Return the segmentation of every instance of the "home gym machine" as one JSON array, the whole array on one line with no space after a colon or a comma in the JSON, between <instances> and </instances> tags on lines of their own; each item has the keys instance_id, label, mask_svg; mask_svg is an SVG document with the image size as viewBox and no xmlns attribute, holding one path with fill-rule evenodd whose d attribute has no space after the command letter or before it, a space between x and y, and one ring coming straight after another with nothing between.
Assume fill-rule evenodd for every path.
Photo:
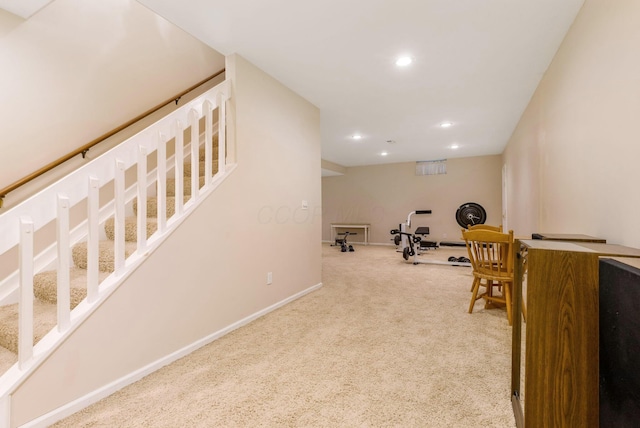
<instances>
[{"instance_id":1,"label":"home gym machine","mask_svg":"<svg viewBox=\"0 0 640 428\"><path fill-rule=\"evenodd\" d=\"M401 223L397 231L402 233L395 234L394 241L395 245L398 246L398 252L402 252L404 248L408 248L411 243L407 242L411 239L410 236L416 236L420 235L422 237L429 235L429 227L418 227L412 235L408 231L411 227L411 217L414 215L431 214L433 210L416 210L409 213L406 223ZM417 244L416 251L425 250L431 248L437 248L437 243L421 239Z\"/></svg>"},{"instance_id":2,"label":"home gym machine","mask_svg":"<svg viewBox=\"0 0 640 428\"><path fill-rule=\"evenodd\" d=\"M448 261L429 260L418 258L419 253L417 249L420 248L420 244L422 240L420 236L394 229L389 232L393 235L399 236L407 242L407 246L402 248L402 254L404 259L408 261L413 256L411 263L415 265L420 264L435 264L455 266L471 266L470 260L466 257L449 257Z\"/></svg>"},{"instance_id":3,"label":"home gym machine","mask_svg":"<svg viewBox=\"0 0 640 428\"><path fill-rule=\"evenodd\" d=\"M399 229L394 229L389 232L394 236L394 242L398 247L398 251L402 253L404 259L408 261L413 256L412 264L436 264L456 266L471 266L470 260L465 257L450 257L447 261L429 260L418 258L421 250L430 249L438 249L437 242L424 241L422 237L429 234L429 227L417 227L414 233L407 232L411 225L411 216L419 214L431 214L433 210L417 210L409 213L406 223L400 225Z\"/></svg>"}]
</instances>

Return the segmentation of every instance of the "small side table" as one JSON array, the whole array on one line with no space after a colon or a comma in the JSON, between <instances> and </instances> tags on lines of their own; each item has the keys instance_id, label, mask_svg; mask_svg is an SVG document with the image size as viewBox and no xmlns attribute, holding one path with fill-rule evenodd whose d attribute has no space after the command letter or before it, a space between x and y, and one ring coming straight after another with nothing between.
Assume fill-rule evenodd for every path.
<instances>
[{"instance_id":1,"label":"small side table","mask_svg":"<svg viewBox=\"0 0 640 428\"><path fill-rule=\"evenodd\" d=\"M369 241L369 232L370 224L358 223L331 223L331 242L335 242L335 238L337 235L337 229L341 228L344 229L364 229L364 245L368 245Z\"/></svg>"}]
</instances>

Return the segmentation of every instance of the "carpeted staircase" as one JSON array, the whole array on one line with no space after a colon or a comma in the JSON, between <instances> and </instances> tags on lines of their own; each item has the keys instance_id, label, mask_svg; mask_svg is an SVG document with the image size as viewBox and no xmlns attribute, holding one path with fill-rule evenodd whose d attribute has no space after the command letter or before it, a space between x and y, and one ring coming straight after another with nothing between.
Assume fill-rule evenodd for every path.
<instances>
[{"instance_id":1,"label":"carpeted staircase","mask_svg":"<svg viewBox=\"0 0 640 428\"><path fill-rule=\"evenodd\" d=\"M57 271L53 270L40 273L34 276L34 345L57 325ZM18 343L18 303L0 307L0 376L17 361ZM74 266L70 269L70 283L71 309L75 308L87 295L87 249L86 242L80 242L72 248L72 257ZM99 243L99 282L103 280L114 271L114 218L109 218L104 225L107 240ZM134 253L137 246L137 200L133 200L134 215L125 219L125 258ZM147 201L147 238L157 230L157 197L149 197ZM175 211L175 178L167 178L166 218L171 217ZM184 165L183 193L185 202L191 198L191 163L189 158ZM199 156L199 187L204 186L205 154L202 146ZM218 139L216 134L213 138L213 175L218 171Z\"/></svg>"}]
</instances>

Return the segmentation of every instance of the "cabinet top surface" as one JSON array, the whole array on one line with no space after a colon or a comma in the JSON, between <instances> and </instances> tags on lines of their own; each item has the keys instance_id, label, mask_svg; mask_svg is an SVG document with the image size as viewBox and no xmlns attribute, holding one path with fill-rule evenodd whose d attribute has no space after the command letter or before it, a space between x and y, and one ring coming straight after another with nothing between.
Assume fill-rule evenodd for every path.
<instances>
[{"instance_id":1,"label":"cabinet top surface","mask_svg":"<svg viewBox=\"0 0 640 428\"><path fill-rule=\"evenodd\" d=\"M537 234L541 238L538 239L547 240L574 241L602 243L606 243L606 239L596 237L588 235L582 234L570 234L541 233Z\"/></svg>"},{"instance_id":2,"label":"cabinet top surface","mask_svg":"<svg viewBox=\"0 0 640 428\"><path fill-rule=\"evenodd\" d=\"M561 251L574 252L593 253L597 255L604 256L633 257L640 258L640 249L613 244L609 244L585 242L572 242L545 240L520 240L520 243L529 250L538 250Z\"/></svg>"}]
</instances>

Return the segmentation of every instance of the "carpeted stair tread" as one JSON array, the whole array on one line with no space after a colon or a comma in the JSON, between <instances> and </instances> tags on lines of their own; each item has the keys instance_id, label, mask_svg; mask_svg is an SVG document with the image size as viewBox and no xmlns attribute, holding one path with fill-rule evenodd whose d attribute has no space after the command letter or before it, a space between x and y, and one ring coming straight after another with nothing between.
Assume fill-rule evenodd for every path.
<instances>
[{"instance_id":1,"label":"carpeted stair tread","mask_svg":"<svg viewBox=\"0 0 640 428\"><path fill-rule=\"evenodd\" d=\"M149 197L147 200L147 217L157 217L157 197ZM166 201L166 218L170 218L175 212L175 196L167 196ZM137 200L134 200L133 207L134 212L137 216ZM187 202L191 197L191 195L184 195L184 202Z\"/></svg>"},{"instance_id":2,"label":"carpeted stair tread","mask_svg":"<svg viewBox=\"0 0 640 428\"><path fill-rule=\"evenodd\" d=\"M215 165L216 161L217 163L218 155L218 150L217 146L214 146L213 148L212 159ZM199 161L203 161L206 159L205 154L205 150L203 146L199 151Z\"/></svg>"},{"instance_id":3,"label":"carpeted stair tread","mask_svg":"<svg viewBox=\"0 0 640 428\"><path fill-rule=\"evenodd\" d=\"M34 276L34 295L39 299L45 302L57 304L57 271L53 270L40 273ZM71 309L75 308L87 295L87 270L76 267L70 268L70 287ZM99 282L103 281L111 273L99 271Z\"/></svg>"},{"instance_id":4,"label":"carpeted stair tread","mask_svg":"<svg viewBox=\"0 0 640 428\"><path fill-rule=\"evenodd\" d=\"M175 178L168 178L166 184L167 188L166 192L167 196L175 196L175 186L176 182ZM191 195L191 180L188 175L183 181L183 195ZM204 183L204 177L202 174L199 178L199 188L203 187Z\"/></svg>"},{"instance_id":5,"label":"carpeted stair tread","mask_svg":"<svg viewBox=\"0 0 640 428\"><path fill-rule=\"evenodd\" d=\"M125 241L130 242L137 242L137 216L125 217ZM115 219L112 217L106 221L104 226L106 235L109 240L114 240L115 236ZM148 218L146 223L147 233L147 239L157 230L157 220L154 218Z\"/></svg>"},{"instance_id":6,"label":"carpeted stair tread","mask_svg":"<svg viewBox=\"0 0 640 428\"><path fill-rule=\"evenodd\" d=\"M183 170L183 174L186 178L191 176L191 163L185 163L184 166ZM199 176L204 176L205 166L205 162L200 160L199 164L199 168L198 172ZM217 160L214 160L212 164L212 174L215 174L217 172L218 168Z\"/></svg>"},{"instance_id":7,"label":"carpeted stair tread","mask_svg":"<svg viewBox=\"0 0 640 428\"><path fill-rule=\"evenodd\" d=\"M218 136L219 135L215 134L212 139L213 144L212 145L212 157L213 159L217 159L218 155ZM199 160L201 161L205 160L205 148L203 144L199 149Z\"/></svg>"},{"instance_id":8,"label":"carpeted stair tread","mask_svg":"<svg viewBox=\"0 0 640 428\"><path fill-rule=\"evenodd\" d=\"M105 272L114 272L114 242L109 240L99 242L99 270ZM72 256L76 267L83 269L87 269L87 246L86 241L75 245L72 250ZM137 243L125 242L125 258L129 257L137 249Z\"/></svg>"},{"instance_id":9,"label":"carpeted stair tread","mask_svg":"<svg viewBox=\"0 0 640 428\"><path fill-rule=\"evenodd\" d=\"M0 345L12 352L17 353L18 347L18 303L0 307ZM34 298L34 345L43 337L57 324L57 310L56 305L38 300Z\"/></svg>"},{"instance_id":10,"label":"carpeted stair tread","mask_svg":"<svg viewBox=\"0 0 640 428\"><path fill-rule=\"evenodd\" d=\"M14 353L5 348L0 345L0 376L5 373L8 369L16 363L18 358L16 353Z\"/></svg>"}]
</instances>

